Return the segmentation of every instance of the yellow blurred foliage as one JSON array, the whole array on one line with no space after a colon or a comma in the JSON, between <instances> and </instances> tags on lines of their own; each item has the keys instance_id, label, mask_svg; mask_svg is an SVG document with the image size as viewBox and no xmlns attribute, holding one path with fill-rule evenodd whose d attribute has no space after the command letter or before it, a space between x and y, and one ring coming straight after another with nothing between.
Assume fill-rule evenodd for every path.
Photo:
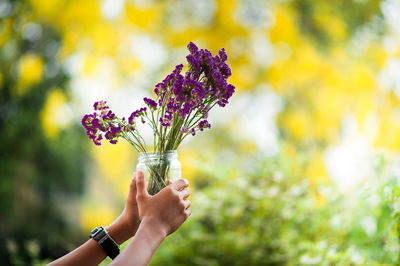
<instances>
[{"instance_id":1,"label":"yellow blurred foliage","mask_svg":"<svg viewBox=\"0 0 400 266\"><path fill-rule=\"evenodd\" d=\"M0 25L0 46L4 45L9 39L11 35L12 31L13 21L12 19L5 19L2 21L2 25Z\"/></svg>"},{"instance_id":2,"label":"yellow blurred foliage","mask_svg":"<svg viewBox=\"0 0 400 266\"><path fill-rule=\"evenodd\" d=\"M135 5L135 3L131 2L127 2L125 5L125 15L128 23L134 24L144 30L149 31L154 31L157 26L159 25L162 18L162 9L161 2L155 2L150 5L140 6Z\"/></svg>"},{"instance_id":3,"label":"yellow blurred foliage","mask_svg":"<svg viewBox=\"0 0 400 266\"><path fill-rule=\"evenodd\" d=\"M84 59L82 72L87 76L89 76L93 75L96 69L99 62L99 57L93 54L90 54L86 56L85 55Z\"/></svg>"},{"instance_id":4,"label":"yellow blurred foliage","mask_svg":"<svg viewBox=\"0 0 400 266\"><path fill-rule=\"evenodd\" d=\"M52 138L58 135L60 129L67 125L62 121L58 120L64 118L57 113L60 107L67 103L67 99L63 91L59 88L53 88L48 94L45 103L44 107L40 114L42 124L44 131L48 137Z\"/></svg>"},{"instance_id":5,"label":"yellow blurred foliage","mask_svg":"<svg viewBox=\"0 0 400 266\"><path fill-rule=\"evenodd\" d=\"M141 68L141 63L135 58L121 55L118 59L119 63L119 67L122 75L130 75L135 71Z\"/></svg>"},{"instance_id":6,"label":"yellow blurred foliage","mask_svg":"<svg viewBox=\"0 0 400 266\"><path fill-rule=\"evenodd\" d=\"M39 16L48 18L49 19L55 18L59 13L59 11L63 9L63 6L66 1L64 0L30 0L30 2L33 7Z\"/></svg>"},{"instance_id":7,"label":"yellow blurred foliage","mask_svg":"<svg viewBox=\"0 0 400 266\"><path fill-rule=\"evenodd\" d=\"M317 206L318 207L322 207L326 205L326 199L323 195L319 194L315 194L314 197L315 202Z\"/></svg>"},{"instance_id":8,"label":"yellow blurred foliage","mask_svg":"<svg viewBox=\"0 0 400 266\"><path fill-rule=\"evenodd\" d=\"M374 143L377 147L384 148L394 151L400 150L400 102L398 98L397 98L392 91L388 96L383 99L378 106L379 115L380 119L379 124L379 131Z\"/></svg>"},{"instance_id":9,"label":"yellow blurred foliage","mask_svg":"<svg viewBox=\"0 0 400 266\"><path fill-rule=\"evenodd\" d=\"M277 6L274 10L275 19L275 23L273 27L269 32L269 36L272 43L281 42L288 43L291 47L295 47L299 41L299 35L295 20L296 17L294 12L291 9L279 6Z\"/></svg>"},{"instance_id":10,"label":"yellow blurred foliage","mask_svg":"<svg viewBox=\"0 0 400 266\"><path fill-rule=\"evenodd\" d=\"M81 209L80 216L80 223L82 230L89 231L96 227L101 225L106 226L111 224L115 220L118 215L114 210L113 206L111 206L104 204L91 204Z\"/></svg>"},{"instance_id":11,"label":"yellow blurred foliage","mask_svg":"<svg viewBox=\"0 0 400 266\"><path fill-rule=\"evenodd\" d=\"M194 167L194 163L197 157L197 153L193 149L189 149L185 148L187 149L182 149L178 154L178 160L180 161L182 169L182 178L188 179L189 183L192 183L193 177L196 176L197 170L195 166Z\"/></svg>"},{"instance_id":12,"label":"yellow blurred foliage","mask_svg":"<svg viewBox=\"0 0 400 266\"><path fill-rule=\"evenodd\" d=\"M146 35L162 43L167 52L186 46L191 40L215 53L221 46L226 48L233 75L229 81L235 85L239 93L248 93L261 84L269 84L287 104L278 117L277 125L286 135L281 150L288 159L300 155L303 142L322 144L307 165L304 174L314 185L327 176L322 157L324 146L334 143L340 139L343 119L348 114L355 116L360 128L364 126L370 114L376 112L379 119L378 132L372 141L375 146L400 150L400 120L399 101L393 93L385 93L378 87L376 75L385 66L389 56L381 42L371 41L362 49L357 44L350 53L351 39L349 27L339 10L330 1L317 1L314 6L318 11L309 18L317 32L322 32L321 36L304 30L302 14L288 2L277 2L268 6L273 15L273 26L263 28L241 25L238 15L242 1L217 0L211 23L200 26L193 22L199 17L193 16L173 27L167 20L170 12L169 2L155 1L144 2L124 1L123 10L118 18L108 20L101 15L102 1L92 0L81 1L77 0L30 0L38 18L48 20L59 28L62 36L61 61L78 51L84 55L82 74L94 77L100 61L105 57L110 57L115 61L117 68L115 72L127 76L144 67L131 53L131 44L133 37ZM104 181L111 185L125 197L136 166L136 151L124 140L113 146L105 141L101 147L92 147L91 151ZM16 91L16 95L24 95L32 85L40 81L43 75L44 63L40 55L26 54L18 64L19 85ZM56 136L60 127L56 117L56 110L67 101L61 89L54 89L48 96L41 115L43 127L48 136ZM258 66L253 54L258 44L251 38L257 34L266 39L274 48L270 66ZM84 206L82 212L82 227L89 229L99 224L99 220L104 219L104 211L113 220L113 208L107 205L109 209L92 210L92 206ZM185 148L179 154L184 177L190 179L198 173L192 162L197 158L197 151ZM10 19L4 21L0 31L0 45L4 44L9 38L13 23ZM244 142L241 150L251 153L257 149L253 142ZM316 195L315 199L320 206L325 202L322 196ZM317 43L319 37L326 38L330 45ZM293 167L293 172L300 171Z\"/></svg>"},{"instance_id":13,"label":"yellow blurred foliage","mask_svg":"<svg viewBox=\"0 0 400 266\"><path fill-rule=\"evenodd\" d=\"M116 146L105 141L103 141L103 144L99 147L92 146L91 152L99 167L99 169L103 175L105 179L123 193L124 197L127 195L130 182L133 178L133 174L136 170L137 159L136 158L136 152L130 144L123 140L120 140Z\"/></svg>"},{"instance_id":14,"label":"yellow blurred foliage","mask_svg":"<svg viewBox=\"0 0 400 266\"><path fill-rule=\"evenodd\" d=\"M16 90L16 96L22 96L29 91L30 87L31 86L39 82L42 78L44 71L44 62L42 57L36 54L28 53L23 56L18 63L18 74L19 78L18 83Z\"/></svg>"},{"instance_id":15,"label":"yellow blurred foliage","mask_svg":"<svg viewBox=\"0 0 400 266\"><path fill-rule=\"evenodd\" d=\"M311 185L314 187L318 184L319 180L323 180L327 178L326 170L324 165L322 153L319 151L314 154L313 154L305 172L305 176L311 181Z\"/></svg>"},{"instance_id":16,"label":"yellow blurred foliage","mask_svg":"<svg viewBox=\"0 0 400 266\"><path fill-rule=\"evenodd\" d=\"M319 10L317 13L315 18L316 26L317 27L321 28L327 32L334 41L343 40L347 37L346 26L343 21L339 15L334 13L334 12L330 6L326 1L324 5L320 5ZM320 3L323 4L322 0Z\"/></svg>"},{"instance_id":17,"label":"yellow blurred foliage","mask_svg":"<svg viewBox=\"0 0 400 266\"><path fill-rule=\"evenodd\" d=\"M294 110L286 113L281 116L282 121L282 125L290 132L293 137L299 140L304 136L309 136L312 132L313 122L311 118L308 113L307 113L303 110Z\"/></svg>"}]
</instances>

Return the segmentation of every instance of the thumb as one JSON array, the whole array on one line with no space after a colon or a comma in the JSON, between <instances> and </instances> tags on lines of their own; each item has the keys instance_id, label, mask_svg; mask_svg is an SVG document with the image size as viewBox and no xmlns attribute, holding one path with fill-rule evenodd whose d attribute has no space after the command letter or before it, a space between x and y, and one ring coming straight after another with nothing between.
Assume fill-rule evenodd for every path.
<instances>
[{"instance_id":1,"label":"thumb","mask_svg":"<svg viewBox=\"0 0 400 266\"><path fill-rule=\"evenodd\" d=\"M142 171L138 171L136 174L136 179L137 195L137 199L143 199L148 197L149 195L147 192L146 183L145 179L144 174Z\"/></svg>"},{"instance_id":2,"label":"thumb","mask_svg":"<svg viewBox=\"0 0 400 266\"><path fill-rule=\"evenodd\" d=\"M137 175L138 174L134 173L134 176L130 184L128 196L128 203L131 204L135 202L136 202L137 187L136 184Z\"/></svg>"}]
</instances>

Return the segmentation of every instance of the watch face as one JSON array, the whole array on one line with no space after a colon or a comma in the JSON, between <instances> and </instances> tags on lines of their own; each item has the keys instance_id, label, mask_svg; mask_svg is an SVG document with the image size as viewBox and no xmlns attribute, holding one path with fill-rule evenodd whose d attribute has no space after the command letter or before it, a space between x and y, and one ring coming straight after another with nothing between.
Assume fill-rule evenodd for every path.
<instances>
[{"instance_id":1,"label":"watch face","mask_svg":"<svg viewBox=\"0 0 400 266\"><path fill-rule=\"evenodd\" d=\"M90 235L92 238L101 231L102 231L103 228L101 227L97 227L92 230Z\"/></svg>"}]
</instances>

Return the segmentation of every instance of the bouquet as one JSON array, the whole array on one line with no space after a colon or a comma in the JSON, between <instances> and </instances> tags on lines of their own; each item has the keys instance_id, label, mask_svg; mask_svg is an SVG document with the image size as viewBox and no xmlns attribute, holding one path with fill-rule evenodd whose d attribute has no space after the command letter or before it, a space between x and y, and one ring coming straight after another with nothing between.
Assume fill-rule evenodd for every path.
<instances>
[{"instance_id":1,"label":"bouquet","mask_svg":"<svg viewBox=\"0 0 400 266\"><path fill-rule=\"evenodd\" d=\"M212 127L207 119L209 111L216 105L224 107L235 91L235 87L226 81L231 75L231 70L227 63L227 55L224 48L220 49L217 55L213 56L211 52L206 49L200 49L191 41L187 46L190 53L186 57L188 64L188 71L182 75L183 64L177 65L173 71L160 83L155 86L153 99L144 97L145 106L135 111L127 118L118 118L105 101L94 102L94 113L83 115L82 123L89 138L97 145L101 145L101 141L105 139L115 145L120 138L126 139L138 152L146 154L151 151L161 155L168 151L175 150L188 135L194 136L197 132ZM168 170L168 164L165 159L156 166L150 167L149 193L156 192L166 185L165 175ZM137 128L137 123L147 123L154 133L153 144L149 146L145 141Z\"/></svg>"}]
</instances>

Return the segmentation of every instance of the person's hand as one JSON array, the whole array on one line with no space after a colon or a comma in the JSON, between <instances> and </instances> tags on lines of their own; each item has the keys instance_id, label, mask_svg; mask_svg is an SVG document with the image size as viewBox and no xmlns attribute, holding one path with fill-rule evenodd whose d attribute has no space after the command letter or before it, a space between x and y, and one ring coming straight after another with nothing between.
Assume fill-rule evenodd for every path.
<instances>
[{"instance_id":1,"label":"person's hand","mask_svg":"<svg viewBox=\"0 0 400 266\"><path fill-rule=\"evenodd\" d=\"M138 208L137 202L136 200L137 192L137 188L136 183L137 173L134 173L134 177L131 182L129 191L128 196L126 202L126 204L121 216L130 232L131 236L133 236L137 229L140 223Z\"/></svg>"},{"instance_id":2,"label":"person's hand","mask_svg":"<svg viewBox=\"0 0 400 266\"><path fill-rule=\"evenodd\" d=\"M134 173L134 176L130 184L128 195L125 207L122 213L107 229L112 237L120 244L127 240L135 234L139 226L140 222L137 202L136 200L137 188L136 183L137 173Z\"/></svg>"},{"instance_id":3,"label":"person's hand","mask_svg":"<svg viewBox=\"0 0 400 266\"><path fill-rule=\"evenodd\" d=\"M153 196L149 195L147 191L145 178L143 172L139 171L136 176L137 193L136 198L139 214L143 224L144 223L148 225L160 233L165 237L173 232L190 216L191 212L189 208L191 203L187 198L190 194L187 188L189 184L187 180L183 179L180 179L164 188L160 192Z\"/></svg>"}]
</instances>

